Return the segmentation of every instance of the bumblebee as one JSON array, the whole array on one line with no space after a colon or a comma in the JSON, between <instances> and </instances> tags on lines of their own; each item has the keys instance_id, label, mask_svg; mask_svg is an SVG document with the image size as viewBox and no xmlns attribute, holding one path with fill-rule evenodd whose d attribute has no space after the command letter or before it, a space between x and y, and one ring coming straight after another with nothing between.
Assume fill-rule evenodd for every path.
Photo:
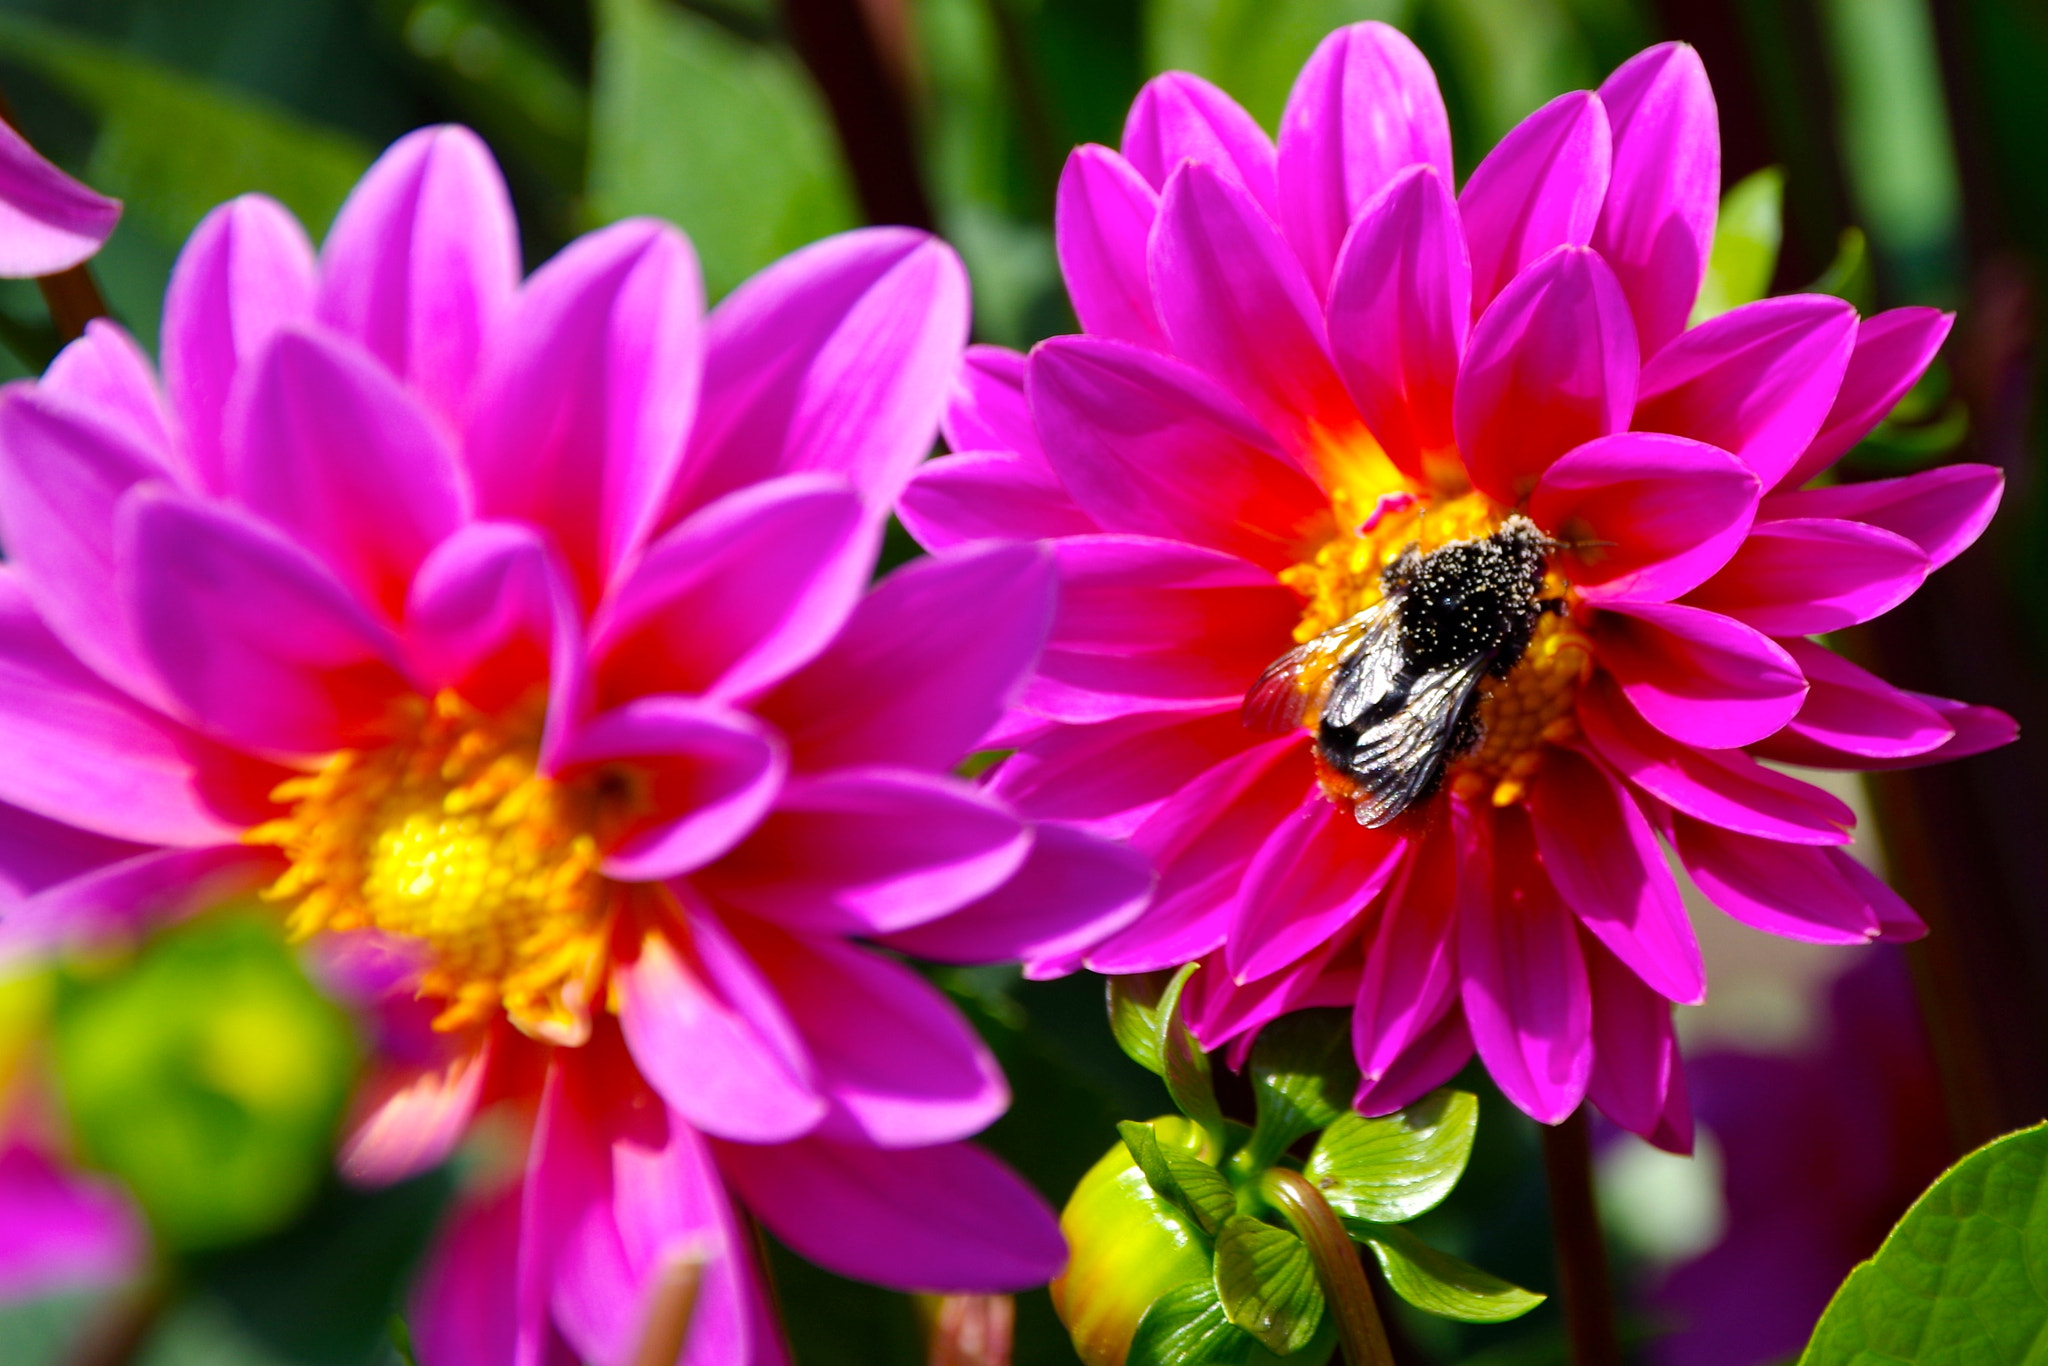
<instances>
[{"instance_id":1,"label":"bumblebee","mask_svg":"<svg viewBox=\"0 0 2048 1366\"><path fill-rule=\"evenodd\" d=\"M1566 610L1562 598L1542 598L1546 555L1561 547L1522 515L1512 515L1487 537L1451 542L1424 554L1413 543L1381 572L1382 599L1273 662L1248 692L1242 713L1247 726L1280 731L1313 724L1321 759L1350 783L1355 818L1366 827L1385 826L1438 789L1450 761L1479 743L1478 686L1484 677L1505 677L1521 661L1542 613Z\"/></svg>"}]
</instances>

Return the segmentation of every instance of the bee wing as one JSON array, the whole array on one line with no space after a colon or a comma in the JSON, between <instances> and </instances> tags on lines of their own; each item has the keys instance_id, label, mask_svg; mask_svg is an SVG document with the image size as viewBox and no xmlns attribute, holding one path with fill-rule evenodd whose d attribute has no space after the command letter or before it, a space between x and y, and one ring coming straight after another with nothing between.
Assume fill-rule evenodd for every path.
<instances>
[{"instance_id":1,"label":"bee wing","mask_svg":"<svg viewBox=\"0 0 2048 1366\"><path fill-rule=\"evenodd\" d=\"M1354 729L1342 764L1363 792L1354 805L1354 814L1361 825L1379 827L1395 819L1437 781L1457 731L1459 719L1492 658L1489 652L1453 667L1415 675L1399 704Z\"/></svg>"},{"instance_id":2,"label":"bee wing","mask_svg":"<svg viewBox=\"0 0 2048 1366\"><path fill-rule=\"evenodd\" d=\"M1402 685L1404 657L1400 642L1399 597L1389 597L1346 622L1345 628L1356 628L1355 644L1350 647L1321 705L1320 716L1324 724L1351 726L1370 711L1388 701Z\"/></svg>"},{"instance_id":3,"label":"bee wing","mask_svg":"<svg viewBox=\"0 0 2048 1366\"><path fill-rule=\"evenodd\" d=\"M1360 656L1392 653L1392 660L1385 670L1389 685L1399 663L1397 602L1388 598L1292 650L1270 664L1247 693L1241 714L1245 726L1255 729L1282 732L1314 722L1326 713L1326 698L1345 683Z\"/></svg>"}]
</instances>

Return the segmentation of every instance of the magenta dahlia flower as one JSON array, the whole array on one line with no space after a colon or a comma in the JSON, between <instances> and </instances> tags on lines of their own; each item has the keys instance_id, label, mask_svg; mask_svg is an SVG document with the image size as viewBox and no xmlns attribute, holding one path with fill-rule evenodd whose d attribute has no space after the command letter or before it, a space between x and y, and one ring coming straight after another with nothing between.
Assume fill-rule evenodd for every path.
<instances>
[{"instance_id":1,"label":"magenta dahlia flower","mask_svg":"<svg viewBox=\"0 0 2048 1366\"><path fill-rule=\"evenodd\" d=\"M415 1330L426 1366L541 1364L562 1345L597 1366L626 1361L650 1316L649 1291L684 1260L705 1260L686 1361L779 1360L736 1201L796 1250L841 1273L920 1290L988 1291L1043 1282L1064 1255L1051 1214L1019 1179L965 1139L1002 1112L1008 1093L991 1056L938 990L861 940L942 960L1059 964L1139 910L1150 883L1142 859L1099 836L1027 821L1003 798L951 775L1026 680L1054 610L1051 552L1015 543L947 553L871 583L886 508L929 445L968 327L965 276L948 248L915 231L879 228L828 239L762 272L704 318L693 251L673 227L631 220L581 238L523 282L509 199L486 149L466 130L439 127L396 143L352 194L317 259L297 223L268 199L238 199L205 219L176 265L165 310L162 384L125 334L98 323L41 378L0 394L0 677L0 871L8 896L0 946L14 952L128 926L240 885L275 901L336 985L377 1006L377 1056L342 1156L355 1180L389 1181L441 1160L485 1109L527 1137L518 1180L461 1216L429 1278Z\"/></svg>"},{"instance_id":2,"label":"magenta dahlia flower","mask_svg":"<svg viewBox=\"0 0 2048 1366\"><path fill-rule=\"evenodd\" d=\"M1127 974L1201 960L1189 997L1197 1037L1216 1048L1299 1006L1353 1005L1362 1110L1390 1111L1452 1075L1476 1050L1507 1095L1539 1120L1560 1121L1587 1096L1630 1129L1682 1147L1690 1134L1667 1002L1699 1002L1707 985L1665 846L1732 916L1793 938L1844 943L1920 933L1913 913L1848 855L1849 808L1760 759L1849 768L1926 763L2002 744L2014 731L2002 714L1898 691L1810 639L1885 612L1980 533L2001 494L1997 470L1963 465L1878 483L1804 487L1880 419L1928 364L1951 320L1924 308L1863 319L1829 296L1768 298L1687 329L1715 225L1719 171L1715 106L1697 55L1679 44L1644 51L1594 91L1562 95L1513 129L1454 196L1446 112L1427 62L1398 31L1369 22L1332 33L1299 76L1275 144L1221 91L1180 72L1151 81L1129 113L1122 152L1082 146L1063 173L1055 221L1063 271L1085 335L1050 339L1029 356L974 351L945 424L954 454L924 467L901 501L905 523L935 551L991 537L1049 539L1059 560L1062 604L1038 672L997 738L1017 748L991 786L1023 811L1126 837L1156 862L1161 881L1151 909L1084 955L1095 971Z\"/></svg>"},{"instance_id":3,"label":"magenta dahlia flower","mask_svg":"<svg viewBox=\"0 0 2048 1366\"><path fill-rule=\"evenodd\" d=\"M42 156L8 123L0 119L0 277L22 278L54 274L77 266L97 252L116 227L121 211L120 202L101 195L59 170Z\"/></svg>"}]
</instances>

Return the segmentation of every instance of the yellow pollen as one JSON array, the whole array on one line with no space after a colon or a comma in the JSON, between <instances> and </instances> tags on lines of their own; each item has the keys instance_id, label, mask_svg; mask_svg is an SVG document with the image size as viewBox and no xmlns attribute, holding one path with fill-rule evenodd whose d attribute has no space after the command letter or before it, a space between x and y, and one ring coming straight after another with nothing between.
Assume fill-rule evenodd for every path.
<instances>
[{"instance_id":1,"label":"yellow pollen","mask_svg":"<svg viewBox=\"0 0 2048 1366\"><path fill-rule=\"evenodd\" d=\"M435 1027L450 1031L486 1020L499 1007L522 1031L556 1043L581 1043L606 964L606 947L617 888L598 871L602 858L641 804L643 786L633 773L615 769L560 782L537 774L541 705L531 701L500 717L487 717L446 691L428 702L415 698L395 716L388 743L334 754L318 771L283 782L271 795L291 812L246 833L244 841L283 849L291 866L264 895L293 905L288 924L296 937L369 928L418 941L427 951L420 995L443 1002Z\"/></svg>"}]
</instances>

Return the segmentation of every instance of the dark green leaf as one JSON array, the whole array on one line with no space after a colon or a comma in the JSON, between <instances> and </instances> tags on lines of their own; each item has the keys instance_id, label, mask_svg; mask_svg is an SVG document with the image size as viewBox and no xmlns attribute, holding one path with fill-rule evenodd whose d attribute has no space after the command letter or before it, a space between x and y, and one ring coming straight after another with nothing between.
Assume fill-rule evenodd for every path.
<instances>
[{"instance_id":1,"label":"dark green leaf","mask_svg":"<svg viewBox=\"0 0 2048 1366\"><path fill-rule=\"evenodd\" d=\"M1154 1074L1165 1075L1162 1048L1165 1020L1176 1009L1183 986L1197 965L1189 964L1172 973L1163 971L1106 978L1107 1007L1113 1035L1128 1056Z\"/></svg>"},{"instance_id":2,"label":"dark green leaf","mask_svg":"<svg viewBox=\"0 0 2048 1366\"><path fill-rule=\"evenodd\" d=\"M1236 1197L1227 1179L1214 1167L1193 1156L1167 1150L1163 1155L1166 1166L1185 1203L1207 1233L1215 1234L1222 1224L1237 1212Z\"/></svg>"},{"instance_id":3,"label":"dark green leaf","mask_svg":"<svg viewBox=\"0 0 2048 1366\"><path fill-rule=\"evenodd\" d=\"M1823 274L1808 287L1808 292L1832 295L1844 299L1866 314L1871 308L1875 289L1873 269L1869 257L1867 240L1861 229L1853 226L1842 230L1835 257Z\"/></svg>"},{"instance_id":4,"label":"dark green leaf","mask_svg":"<svg viewBox=\"0 0 2048 1366\"><path fill-rule=\"evenodd\" d=\"M1761 298L1768 292L1781 244L1784 177L1781 168L1769 167L1754 172L1732 187L1722 198L1706 276L1691 316L1694 324Z\"/></svg>"},{"instance_id":5,"label":"dark green leaf","mask_svg":"<svg viewBox=\"0 0 2048 1366\"><path fill-rule=\"evenodd\" d=\"M1359 1079L1351 1041L1350 1012L1332 1007L1299 1011L1269 1023L1261 1032L1251 1054L1249 1075L1257 1103L1257 1122L1249 1160L1256 1169L1268 1166L1300 1136L1328 1125L1347 1111Z\"/></svg>"},{"instance_id":6,"label":"dark green leaf","mask_svg":"<svg viewBox=\"0 0 2048 1366\"><path fill-rule=\"evenodd\" d=\"M1215 1288L1227 1318L1277 1355L1290 1355L1308 1345L1316 1336L1326 1305L1307 1246L1293 1233L1245 1215L1234 1215L1223 1224L1216 1241Z\"/></svg>"},{"instance_id":7,"label":"dark green leaf","mask_svg":"<svg viewBox=\"0 0 2048 1366\"><path fill-rule=\"evenodd\" d=\"M1800 1366L1961 1363L1980 1366L2039 1361L2048 1335L2048 1124L2000 1138L1966 1157L1941 1178L1912 1206L1872 1259L1856 1267L1830 1303L1800 1361Z\"/></svg>"},{"instance_id":8,"label":"dark green leaf","mask_svg":"<svg viewBox=\"0 0 2048 1366\"><path fill-rule=\"evenodd\" d=\"M1405 1301L1432 1315L1466 1322L1491 1323L1517 1318L1543 1301L1547 1297L1524 1289L1425 1244L1410 1231L1397 1225L1380 1225L1363 1234L1391 1286Z\"/></svg>"},{"instance_id":9,"label":"dark green leaf","mask_svg":"<svg viewBox=\"0 0 2048 1366\"><path fill-rule=\"evenodd\" d=\"M1138 1324L1126 1361L1126 1366L1245 1366L1256 1344L1254 1339L1229 1321L1212 1280L1195 1280L1162 1296L1152 1304Z\"/></svg>"},{"instance_id":10,"label":"dark green leaf","mask_svg":"<svg viewBox=\"0 0 2048 1366\"><path fill-rule=\"evenodd\" d=\"M1478 1099L1469 1092L1441 1089L1399 1112L1374 1119L1347 1113L1325 1129L1305 1167L1305 1175L1320 1188L1331 1205L1346 1222L1398 1223L1415 1217L1441 1202L1456 1184L1469 1158L1477 1124Z\"/></svg>"}]
</instances>

